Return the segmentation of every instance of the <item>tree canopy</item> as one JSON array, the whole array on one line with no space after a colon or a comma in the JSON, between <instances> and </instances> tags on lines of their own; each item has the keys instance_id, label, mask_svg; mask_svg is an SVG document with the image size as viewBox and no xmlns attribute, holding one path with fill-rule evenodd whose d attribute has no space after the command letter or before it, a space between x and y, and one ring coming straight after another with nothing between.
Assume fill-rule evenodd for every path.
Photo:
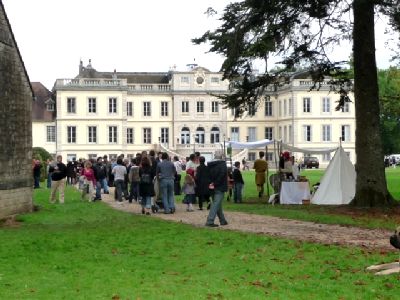
<instances>
[{"instance_id":1,"label":"tree canopy","mask_svg":"<svg viewBox=\"0 0 400 300\"><path fill-rule=\"evenodd\" d=\"M351 79L345 61L336 61L331 59L329 54L334 50L339 51L344 40L353 42L354 64L354 89L357 126L356 130L357 178L356 194L353 204L361 206L387 205L393 202L387 190L383 164L382 144L380 135L378 82L375 53L374 18L378 12L389 19L388 28L394 31L400 31L400 4L394 0L356 0L352 1L334 0L308 0L304 1L284 0L261 1L257 0L246 0L229 4L225 9L221 17L221 26L213 31L208 31L198 38L192 39L195 44L209 43L211 52L222 54L225 58L221 68L225 78L233 82L232 93L223 96L223 101L228 107L235 108L241 113L257 103L260 97L264 95L266 87L272 84L279 84L299 63L308 68L316 89L327 76L332 79L331 84L341 96L339 105L343 105L347 98ZM268 59L273 55L281 57L281 68L276 72L268 72ZM255 77L254 70L254 63L261 60L265 62L265 70Z\"/></svg>"}]
</instances>

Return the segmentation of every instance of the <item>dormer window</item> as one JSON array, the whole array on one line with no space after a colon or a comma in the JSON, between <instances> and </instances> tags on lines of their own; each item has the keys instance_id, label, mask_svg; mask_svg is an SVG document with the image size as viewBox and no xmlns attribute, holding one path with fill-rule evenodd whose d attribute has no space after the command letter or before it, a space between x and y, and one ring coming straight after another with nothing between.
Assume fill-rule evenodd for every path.
<instances>
[{"instance_id":1,"label":"dormer window","mask_svg":"<svg viewBox=\"0 0 400 300\"><path fill-rule=\"evenodd\" d=\"M49 100L45 101L47 111L54 111L55 109L55 102L51 99L47 99Z\"/></svg>"}]
</instances>

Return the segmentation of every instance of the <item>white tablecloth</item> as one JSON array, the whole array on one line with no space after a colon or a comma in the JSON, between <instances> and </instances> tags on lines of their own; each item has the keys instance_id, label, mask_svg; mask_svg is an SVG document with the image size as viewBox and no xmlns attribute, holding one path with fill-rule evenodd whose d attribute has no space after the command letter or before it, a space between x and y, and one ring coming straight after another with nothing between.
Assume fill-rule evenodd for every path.
<instances>
[{"instance_id":1,"label":"white tablecloth","mask_svg":"<svg viewBox=\"0 0 400 300\"><path fill-rule=\"evenodd\" d=\"M302 200L305 199L310 199L310 192L309 183L307 182L282 182L281 190L280 195L280 203L283 204L302 204Z\"/></svg>"}]
</instances>

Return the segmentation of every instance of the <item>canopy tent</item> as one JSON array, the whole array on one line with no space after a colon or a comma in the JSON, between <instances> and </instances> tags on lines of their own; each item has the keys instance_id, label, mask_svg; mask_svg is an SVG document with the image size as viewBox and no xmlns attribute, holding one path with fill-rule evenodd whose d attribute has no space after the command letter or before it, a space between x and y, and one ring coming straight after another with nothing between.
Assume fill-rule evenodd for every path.
<instances>
[{"instance_id":1,"label":"canopy tent","mask_svg":"<svg viewBox=\"0 0 400 300\"><path fill-rule=\"evenodd\" d=\"M253 142L242 142L230 141L229 144L232 148L233 149L251 149L264 147L266 146L274 143L274 140L271 140L266 139L262 140Z\"/></svg>"},{"instance_id":2,"label":"canopy tent","mask_svg":"<svg viewBox=\"0 0 400 300\"><path fill-rule=\"evenodd\" d=\"M353 198L355 194L356 176L355 169L348 156L344 151L342 147L340 146L329 164L322 178L319 186L311 201L313 204L324 205L337 205L348 204Z\"/></svg>"},{"instance_id":3,"label":"canopy tent","mask_svg":"<svg viewBox=\"0 0 400 300\"><path fill-rule=\"evenodd\" d=\"M283 149L287 150L291 152L299 152L309 154L325 154L336 151L339 148L335 147L334 148L318 149L307 149L295 147L284 143L281 143Z\"/></svg>"}]
</instances>

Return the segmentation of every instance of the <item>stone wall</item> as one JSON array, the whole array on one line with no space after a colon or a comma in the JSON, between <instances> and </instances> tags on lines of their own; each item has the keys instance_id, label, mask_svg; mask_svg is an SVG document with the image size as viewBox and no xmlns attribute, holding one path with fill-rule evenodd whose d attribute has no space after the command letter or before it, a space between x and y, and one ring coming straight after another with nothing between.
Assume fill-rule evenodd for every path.
<instances>
[{"instance_id":1,"label":"stone wall","mask_svg":"<svg viewBox=\"0 0 400 300\"><path fill-rule=\"evenodd\" d=\"M10 27L2 2L0 0L0 219L16 214L31 211L32 207L32 167L31 169L32 149L31 115L32 97L32 91L26 71Z\"/></svg>"}]
</instances>

